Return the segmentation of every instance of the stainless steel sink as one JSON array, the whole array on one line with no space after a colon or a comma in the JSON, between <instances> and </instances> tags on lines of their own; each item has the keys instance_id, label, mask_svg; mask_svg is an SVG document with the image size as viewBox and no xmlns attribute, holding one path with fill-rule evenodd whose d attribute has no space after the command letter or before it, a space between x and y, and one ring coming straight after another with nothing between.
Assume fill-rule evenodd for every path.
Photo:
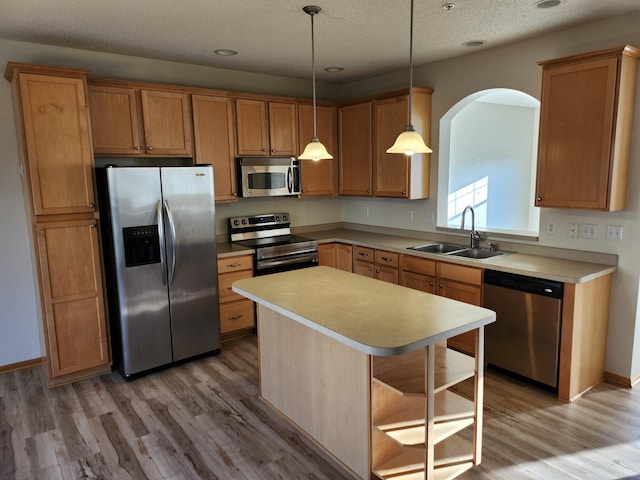
<instances>
[{"instance_id":1,"label":"stainless steel sink","mask_svg":"<svg viewBox=\"0 0 640 480\"><path fill-rule=\"evenodd\" d=\"M459 251L465 249L465 247L461 245L446 243L433 243L435 244L420 245L412 247L409 247L409 249L430 253L445 254L452 252Z\"/></svg>"},{"instance_id":2,"label":"stainless steel sink","mask_svg":"<svg viewBox=\"0 0 640 480\"><path fill-rule=\"evenodd\" d=\"M484 259L499 256L504 254L505 252L494 251L482 249L474 248L466 248L462 250L454 251L447 254L450 256L455 256L468 258L475 259Z\"/></svg>"},{"instance_id":3,"label":"stainless steel sink","mask_svg":"<svg viewBox=\"0 0 640 480\"><path fill-rule=\"evenodd\" d=\"M471 248L456 244L446 243L431 243L433 244L420 245L407 248L409 249L424 252L444 255L461 257L479 260L504 255L505 252L494 251L476 248Z\"/></svg>"}]
</instances>

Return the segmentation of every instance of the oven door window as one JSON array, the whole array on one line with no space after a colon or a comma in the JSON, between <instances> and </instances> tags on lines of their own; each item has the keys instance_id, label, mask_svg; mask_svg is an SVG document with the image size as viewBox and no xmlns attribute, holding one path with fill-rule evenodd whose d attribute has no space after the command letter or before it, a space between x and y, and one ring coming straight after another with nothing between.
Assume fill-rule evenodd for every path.
<instances>
[{"instance_id":1,"label":"oven door window","mask_svg":"<svg viewBox=\"0 0 640 480\"><path fill-rule=\"evenodd\" d=\"M248 175L248 183L250 189L268 190L285 188L286 184L286 177L284 173L267 172L263 173L256 172Z\"/></svg>"}]
</instances>

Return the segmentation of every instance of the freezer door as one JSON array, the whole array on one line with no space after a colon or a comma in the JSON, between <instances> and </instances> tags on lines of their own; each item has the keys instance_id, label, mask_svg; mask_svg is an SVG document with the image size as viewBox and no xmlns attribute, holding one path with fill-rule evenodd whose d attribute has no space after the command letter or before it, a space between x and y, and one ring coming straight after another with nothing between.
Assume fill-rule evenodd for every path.
<instances>
[{"instance_id":1,"label":"freezer door","mask_svg":"<svg viewBox=\"0 0 640 480\"><path fill-rule=\"evenodd\" d=\"M218 295L213 170L211 166L193 167L173 167L161 168L162 187L164 199L168 280L170 301L174 361L220 349L220 337Z\"/></svg>"},{"instance_id":2,"label":"freezer door","mask_svg":"<svg viewBox=\"0 0 640 480\"><path fill-rule=\"evenodd\" d=\"M107 168L106 172L114 251L118 312L110 312L117 316L116 335L119 329L122 349L121 368L123 375L128 376L156 367L170 363L172 359L169 301L162 252L162 222L158 223L158 214L162 214L160 173L158 168Z\"/></svg>"}]
</instances>

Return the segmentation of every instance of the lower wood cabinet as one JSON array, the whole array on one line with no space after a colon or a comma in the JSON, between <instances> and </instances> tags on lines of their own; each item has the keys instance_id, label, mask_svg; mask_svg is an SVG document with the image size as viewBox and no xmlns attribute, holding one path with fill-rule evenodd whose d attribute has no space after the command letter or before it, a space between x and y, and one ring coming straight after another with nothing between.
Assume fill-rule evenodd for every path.
<instances>
[{"instance_id":1,"label":"lower wood cabinet","mask_svg":"<svg viewBox=\"0 0 640 480\"><path fill-rule=\"evenodd\" d=\"M395 284L399 283L399 274L398 270L399 262L399 254L391 252L364 247L354 246L353 261L353 272L357 274L366 276Z\"/></svg>"},{"instance_id":2,"label":"lower wood cabinet","mask_svg":"<svg viewBox=\"0 0 640 480\"><path fill-rule=\"evenodd\" d=\"M99 370L109 371L111 362L105 312L97 226L94 219L55 221L35 224L35 230L43 312L45 321L45 337L47 353L47 366L51 385L95 374ZM72 376L81 373L80 377Z\"/></svg>"},{"instance_id":3,"label":"lower wood cabinet","mask_svg":"<svg viewBox=\"0 0 640 480\"><path fill-rule=\"evenodd\" d=\"M220 327L223 340L249 333L255 328L255 313L254 302L232 291L232 282L244 278L249 278L253 276L253 255L243 255L241 256L229 257L218 259L218 282L220 309Z\"/></svg>"},{"instance_id":4,"label":"lower wood cabinet","mask_svg":"<svg viewBox=\"0 0 640 480\"><path fill-rule=\"evenodd\" d=\"M319 265L328 266L349 272L353 272L353 248L352 244L338 243L319 244Z\"/></svg>"},{"instance_id":5,"label":"lower wood cabinet","mask_svg":"<svg viewBox=\"0 0 640 480\"><path fill-rule=\"evenodd\" d=\"M407 255L403 255L401 263L400 285L453 299L482 307L482 269ZM474 351L474 341L472 333L467 333L450 338L448 342L448 346L472 355Z\"/></svg>"}]
</instances>

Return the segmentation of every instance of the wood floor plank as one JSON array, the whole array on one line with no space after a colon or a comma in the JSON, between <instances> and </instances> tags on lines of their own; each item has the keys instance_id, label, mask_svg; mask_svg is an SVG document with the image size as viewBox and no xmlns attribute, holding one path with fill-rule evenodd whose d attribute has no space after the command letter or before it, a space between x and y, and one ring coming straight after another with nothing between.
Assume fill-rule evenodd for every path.
<instances>
[{"instance_id":1,"label":"wood floor plank","mask_svg":"<svg viewBox=\"0 0 640 480\"><path fill-rule=\"evenodd\" d=\"M115 373L48 390L41 366L0 375L0 480L114 479L191 480L200 478L243 480L282 479L340 480L350 478L298 431L258 398L257 343L254 336L225 342L221 355L200 359L128 381ZM571 404L560 403L553 393L489 370L485 378L485 408L482 464L463 473L460 480L612 480L640 478L640 389L624 389L602 383ZM469 381L458 386L458 393L469 396L473 385Z\"/></svg>"}]
</instances>

